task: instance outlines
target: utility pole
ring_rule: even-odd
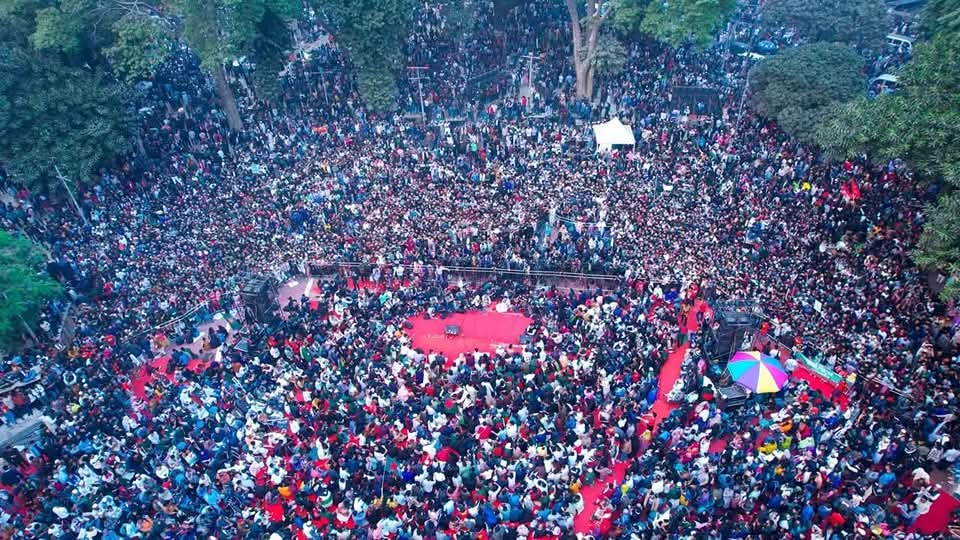
[[[443,82],[450,88],[452,92],[454,103],[458,110],[458,114],[463,115],[459,111],[459,102],[457,99],[458,93],[457,89],[457,85],[449,83]],[[465,91],[467,84],[465,76],[464,81],[461,86],[461,94]],[[447,112],[445,109],[443,112],[445,120],[447,116]]]
[[[744,85],[742,90],[741,97],[738,109],[737,118],[736,130],[739,131],[743,110],[745,103],[747,91],[749,90],[750,76],[753,67],[747,59],[747,71]],[[764,0],[757,0],[757,10],[756,15],[760,15],[761,11],[764,6]],[[726,55],[725,53],[724,64],[726,64]],[[728,49],[730,40],[728,39]]]
[[[407,68],[414,74],[409,76],[410,81],[416,80],[418,86],[418,92],[420,101],[421,115],[422,120],[426,123],[427,119],[425,113],[425,109],[422,90],[422,80],[429,80],[429,77],[422,75],[424,71],[428,70],[428,67],[416,66],[411,66]]]
[[[327,88],[325,81],[325,75],[334,72],[331,70],[319,70],[321,71],[309,72],[306,73],[310,74],[316,74],[320,75],[322,88],[323,90],[325,102],[326,105],[329,106],[329,102]]]
[[[731,47],[732,42],[736,34],[737,29],[739,21],[735,20],[728,23],[727,34],[724,45],[723,60],[723,64],[726,68],[729,59]]]
[[[59,167],[55,165],[55,171],[58,178],[62,183],[74,206],[77,212],[82,219],[85,226],[89,225],[87,219],[76,198],[75,197],[73,192],[68,183],[68,179],[60,172]]]
[[[532,91],[533,83],[533,71],[534,61],[538,60],[539,56],[532,53],[527,54],[521,57],[527,59],[528,63],[528,76],[527,85]]]

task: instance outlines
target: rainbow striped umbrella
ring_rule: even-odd
[[[779,392],[786,383],[788,376],[782,365],[776,358],[763,354],[758,351],[741,351],[734,354],[727,366],[728,371],[735,382],[756,393],[772,393]]]

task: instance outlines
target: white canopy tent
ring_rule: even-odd
[[[635,137],[632,128],[623,124],[619,119],[615,117],[605,123],[599,124],[595,124],[592,126],[597,144],[597,152],[605,152],[610,150],[613,146],[620,145],[627,145],[631,146],[635,144]]]

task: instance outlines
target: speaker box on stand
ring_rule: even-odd
[[[717,316],[719,327],[715,333],[716,345],[711,359],[726,361],[731,355],[739,350],[743,344],[745,337],[752,336],[759,324],[759,319],[755,314],[733,311],[720,311]]]
[[[279,307],[277,296],[277,289],[272,279],[258,274],[247,274],[242,277],[240,296],[243,303],[245,319],[252,322],[265,323],[271,323],[276,315],[276,311]]]

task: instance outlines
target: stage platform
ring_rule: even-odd
[[[452,314],[444,318],[435,317],[428,319],[422,314],[408,320],[413,326],[407,332],[413,342],[413,347],[426,353],[430,350],[441,353],[449,359],[455,358],[462,353],[466,354],[478,350],[482,352],[494,352],[498,346],[508,347],[510,345],[519,346],[521,337],[533,320],[521,314],[512,312],[500,313],[492,309],[484,311]],[[459,333],[451,336],[447,328],[452,326],[459,326]]]

